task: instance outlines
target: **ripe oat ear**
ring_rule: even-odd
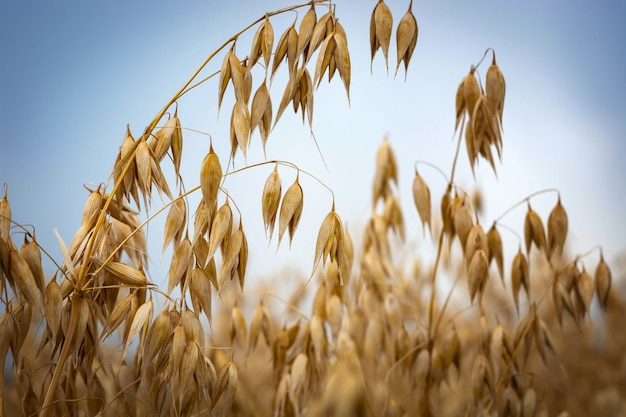
[[[416,168],[415,170],[415,175],[412,186],[412,191],[414,203],[417,209],[422,225],[423,233],[426,227],[432,235],[431,224],[431,200],[430,191],[424,180],[419,174]]]
[[[482,249],[476,250],[472,256],[467,269],[469,288],[470,300],[473,304],[476,295],[478,294],[479,298],[479,304],[481,304],[483,293],[487,282],[489,265],[487,256]]]
[[[267,13],[263,22],[258,28],[253,39],[249,59],[248,66],[252,68],[259,58],[263,57],[266,71],[269,69],[269,63],[272,51],[274,38],[274,31],[269,19],[269,15]]]
[[[270,80],[273,80],[274,75],[280,64],[287,57],[287,62],[290,79],[291,78],[296,68],[297,45],[298,41],[298,35],[295,26],[295,21],[281,36],[277,43],[271,70]]]
[[[328,258],[331,261],[336,261],[339,269],[341,279],[343,261],[344,241],[344,229],[340,218],[336,212],[333,204],[331,211],[327,214],[322,223],[319,230],[315,250],[313,268],[313,272],[321,262],[323,266]]]
[[[557,203],[550,213],[547,226],[547,236],[548,238],[547,243],[549,255],[549,259],[551,259],[553,255],[558,254],[559,258],[562,255],[568,231],[568,218],[565,210],[561,204],[560,196]]]
[[[262,195],[262,212],[266,236],[269,231],[269,240],[271,240],[279,207],[282,191],[282,187],[280,177],[278,173],[278,164],[276,164],[274,169],[267,179],[265,183]]]
[[[501,237],[499,232],[496,227],[495,221],[487,234],[487,243],[489,250],[489,262],[495,259],[498,270],[503,286],[505,286],[504,275],[504,268],[503,247]]]
[[[518,315],[519,315],[519,294],[521,287],[524,287],[529,303],[530,301],[530,286],[529,265],[526,257],[522,252],[520,247],[512,263],[511,273],[512,293]]]
[[[397,58],[397,63],[394,77],[396,76],[401,62],[404,62],[405,74],[405,82],[407,76],[409,63],[417,43],[418,35],[418,27],[417,22],[412,12],[412,0],[411,0],[407,11],[400,21],[396,30]]]
[[[272,104],[266,80],[264,80],[262,84],[258,87],[253,98],[250,113],[250,131],[249,135],[252,135],[253,131],[258,127],[261,138],[262,138],[264,154],[265,154],[265,147],[271,127],[272,113]]]
[[[601,308],[606,311],[607,310],[612,281],[611,272],[608,266],[604,260],[603,254],[601,253],[599,262],[596,268],[595,273],[596,288],[598,300]]]
[[[11,209],[10,204],[7,197],[8,191],[8,186],[9,185],[5,184],[4,189],[4,194],[2,199],[0,199],[0,239],[6,242],[9,240],[9,236],[11,221]]]
[[[209,224],[212,220],[215,213],[217,202],[217,195],[220,185],[222,177],[222,168],[218,157],[214,151],[211,144],[209,152],[202,162],[200,174],[200,183],[204,205],[207,211]]]
[[[531,207],[529,202],[528,205],[528,209],[524,223],[524,235],[526,246],[526,250],[527,254],[530,254],[531,245],[534,244],[538,250],[548,255],[545,231],[542,220],[536,212]]]
[[[303,208],[303,192],[299,182],[299,174],[298,174],[293,184],[288,188],[283,197],[280,210],[279,219],[279,238],[277,247],[279,246],[285,231],[289,228],[290,246],[296,229],[299,223]]]
[[[486,82],[485,89],[489,104],[491,105],[492,112],[497,116],[499,128],[502,124],[503,109],[506,89],[504,78],[500,69],[496,63],[495,51],[493,51],[492,63],[488,69],[486,76]]]
[[[302,19],[301,22],[298,33],[298,37],[296,51],[296,57],[301,55],[305,61],[307,55],[309,46],[317,20],[317,16],[316,14],[314,5],[312,4],[310,8]]]
[[[382,48],[383,53],[385,60],[385,64],[388,72],[388,52],[392,30],[393,18],[390,10],[383,0],[379,0],[373,11],[370,21],[370,36],[371,64],[378,49]]]

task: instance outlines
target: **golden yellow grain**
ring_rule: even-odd
[[[9,240],[10,229],[11,223],[11,209],[10,204],[7,197],[8,191],[8,187],[5,183],[3,198],[0,201],[0,238],[5,242]]]
[[[223,243],[227,243],[232,232],[232,222],[233,218],[232,211],[227,198],[222,206],[217,211],[211,225],[210,229],[208,253],[208,258],[212,258],[218,249]]]
[[[513,260],[511,270],[512,292],[516,308],[519,315],[519,294],[521,287],[524,287],[528,298],[530,301],[530,288],[529,265],[526,256],[522,253],[520,248]]]
[[[217,195],[222,177],[222,168],[218,157],[214,151],[211,144],[209,152],[205,157],[202,163],[200,174],[200,182],[205,208],[207,211],[208,221],[211,222],[216,209],[217,199]]]
[[[608,266],[604,260],[603,254],[601,254],[599,263],[596,267],[595,274],[595,278],[597,295],[599,303],[602,309],[606,310],[608,306],[609,295],[611,288],[612,281],[611,272]]]
[[[27,301],[38,311],[43,311],[44,305],[43,295],[28,264],[17,250],[11,248],[9,255],[9,266],[7,275],[11,275],[13,280]]]
[[[470,260],[467,271],[468,277],[470,300],[473,303],[475,297],[478,293],[479,299],[479,304],[482,299],[482,295],[487,281],[489,264],[488,261],[487,256],[482,249],[478,249],[473,254]]]
[[[592,276],[588,273],[584,267],[583,268],[576,281],[575,289],[576,289],[575,293],[579,301],[577,304],[579,307],[579,316],[584,317],[589,311],[595,289],[595,284]]]
[[[249,144],[249,139],[251,127],[250,113],[247,106],[244,101],[237,100],[233,108],[231,119],[231,126],[230,130],[231,138],[231,143],[236,143],[244,156],[244,160],[247,160],[247,152]]]
[[[285,231],[289,228],[290,245],[300,220],[303,207],[303,192],[299,182],[299,176],[296,176],[294,183],[288,188],[283,197],[280,209],[279,220],[279,234],[278,244],[279,246]]]
[[[454,227],[458,237],[461,244],[462,249],[466,248],[466,244],[469,232],[472,228],[473,224],[473,219],[468,207],[462,199],[459,205],[453,205],[453,211]]]
[[[199,267],[194,267],[190,275],[189,290],[190,296],[194,310],[199,314],[204,311],[210,322],[212,317],[212,312],[211,308],[212,304],[212,297],[211,282],[205,270]]]
[[[254,94],[250,114],[250,135],[258,126],[259,132],[262,138],[264,152],[265,150],[265,146],[271,126],[272,114],[272,104],[268,89],[265,80],[264,81]]]
[[[62,292],[55,278],[53,278],[46,287],[45,296],[45,302],[44,309],[47,328],[48,328],[53,339],[55,339],[60,328],[62,309]]]
[[[496,224],[494,223],[487,234],[488,256],[490,262],[495,259],[499,274],[504,285],[504,266],[503,247],[501,237],[499,232],[496,227]]]
[[[176,246],[178,242],[182,239],[182,235],[186,228],[187,205],[184,199],[179,197],[174,202],[170,207],[164,226],[164,237],[163,241],[162,254],[170,243],[174,240]]]
[[[475,405],[478,405],[483,396],[484,387],[486,387],[493,392],[494,386],[493,377],[487,360],[484,355],[480,354],[476,358],[473,363],[471,381],[471,385],[473,400]]]
[[[531,207],[528,203],[528,210],[525,217],[524,226],[524,235],[527,253],[529,254],[531,246],[533,242],[537,249],[541,251],[545,254],[547,254],[547,247],[545,231],[542,220],[537,213]]]
[[[550,213],[547,224],[547,244],[550,257],[554,255],[555,253],[561,256],[564,248],[568,230],[568,218],[565,210],[561,204],[560,198],[559,196],[557,203]]]
[[[290,77],[295,70],[297,51],[298,36],[294,23],[282,34],[277,44],[272,65],[271,78],[272,79],[281,62],[286,58],[288,64]]]
[[[492,62],[486,74],[485,92],[492,109],[492,111],[498,118],[498,125],[501,125],[502,121],[503,110],[506,87],[504,78],[496,62],[495,52],[493,52]]]
[[[269,15],[266,13],[265,19],[258,28],[252,41],[251,52],[250,52],[248,65],[250,67],[254,66],[260,57],[262,56],[264,60],[264,67],[269,70],[269,63],[273,47],[274,35],[274,31],[269,19]]]
[[[121,262],[112,261],[104,264],[104,268],[114,276],[122,284],[134,287],[144,287],[148,282],[146,277],[141,267],[137,268],[134,267]],[[95,263],[101,264],[100,260]]]
[[[298,40],[296,50],[296,56],[303,54],[303,58],[307,59],[306,58],[307,52],[308,54],[308,49],[313,33],[317,20],[316,12],[315,11],[315,7],[312,5],[311,7],[304,16],[301,21],[298,34]]]
[[[393,22],[393,18],[390,10],[383,0],[379,0],[373,11],[370,21],[370,42],[371,58],[372,64],[375,55],[378,49],[382,48],[386,66],[388,73],[388,54]]]
[[[418,35],[418,27],[417,22],[412,12],[412,0],[411,0],[407,11],[400,21],[396,30],[397,60],[395,75],[396,77],[401,62],[404,62],[405,72],[405,81],[407,75],[409,63],[417,43]]]

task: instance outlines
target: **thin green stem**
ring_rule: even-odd
[[[314,175],[307,171],[300,168],[292,162],[280,160],[267,160],[269,161],[264,161],[250,165],[225,173],[224,177],[228,176],[253,168],[269,164],[276,164],[293,168],[317,181],[321,185],[325,188],[331,193],[334,207],[335,196],[333,190],[322,181]]]
[[[419,164],[421,164],[429,166],[433,168],[441,174],[445,180],[448,185],[451,182],[448,177],[441,168],[434,164],[424,160],[418,160],[414,162],[414,167],[416,174],[418,173],[417,166]]]
[[[555,192],[559,195],[559,190],[554,188],[549,188],[541,190],[532,193],[528,195],[507,209],[507,210],[494,220],[494,222],[498,222],[505,216],[513,210],[519,206],[524,203],[529,203],[531,198],[537,195],[546,193],[551,192]]]

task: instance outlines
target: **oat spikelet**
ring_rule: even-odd
[[[218,114],[221,107],[222,100],[226,89],[231,78],[231,73],[230,58],[234,53],[234,43],[230,50],[226,54],[221,67],[219,80],[218,85]]]
[[[478,250],[482,250],[489,258],[489,247],[486,234],[480,223],[474,223],[471,227],[467,236],[466,244],[464,248],[464,254],[466,261],[470,261],[474,254]]]
[[[563,251],[568,230],[568,218],[565,210],[561,204],[560,198],[559,196],[557,203],[550,213],[547,225],[547,235],[548,239],[547,243],[550,257],[554,255],[555,253],[561,256]]]
[[[463,199],[459,205],[454,210],[454,226],[458,237],[461,244],[462,249],[465,249],[468,235],[473,225],[473,221],[472,216],[468,208]]]
[[[483,390],[486,385],[493,392],[493,380],[491,371],[487,359],[483,354],[479,354],[474,361],[471,378],[471,383],[473,399],[475,405],[478,405],[483,395]]]
[[[293,184],[288,188],[283,197],[279,217],[279,235],[278,246],[279,246],[285,231],[289,228],[290,246],[301,216],[303,207],[303,192],[299,182],[299,175],[297,175]]]
[[[120,262],[112,261],[104,264],[104,268],[119,280],[120,283],[134,287],[144,287],[148,282],[146,276],[141,268],[136,268]],[[102,261],[93,258],[96,264],[102,265]]]
[[[125,355],[130,344],[136,335],[140,333],[140,345],[144,343],[149,324],[151,323],[154,310],[152,299],[148,301],[142,304],[137,310],[134,316],[127,335],[126,334],[125,340],[124,355]]]
[[[463,90],[463,101],[471,119],[475,118],[474,117],[474,112],[477,103],[481,94],[481,90],[475,75],[474,76],[475,69],[472,65],[468,74],[464,78],[461,83]],[[458,100],[457,98],[457,125],[458,123]]]
[[[268,89],[265,80],[259,87],[256,92],[253,99],[250,115],[250,135],[258,126],[262,140],[264,153],[265,151],[265,145],[271,128],[272,112],[272,104]]]
[[[238,386],[238,373],[235,365],[233,362],[229,362],[227,366],[227,374],[226,385],[224,389],[223,411],[222,416],[225,417],[230,413]]]
[[[334,58],[337,70],[341,79],[342,79],[349,103],[350,103],[350,92],[351,70],[351,65],[349,51],[345,34],[346,33],[336,32],[332,35],[336,44],[334,52]],[[328,76],[332,77],[332,71],[330,71]]]
[[[604,260],[603,254],[600,255],[600,260],[596,268],[595,273],[596,288],[598,300],[600,305],[603,310],[606,310],[607,308],[612,279],[611,276],[611,272],[608,266]]]
[[[379,199],[385,201],[386,198],[391,192],[389,185],[392,182],[397,185],[398,181],[398,171],[396,159],[393,150],[390,145],[388,138],[385,137],[378,149],[376,155],[376,163],[375,174],[373,182],[372,203],[374,208]]]
[[[523,286],[530,302],[530,288],[529,267],[527,259],[523,253],[522,253],[520,248],[514,258],[511,271],[512,291],[516,309],[519,315],[519,292],[522,286]]]
[[[212,303],[211,291],[211,282],[207,274],[203,268],[196,267],[191,271],[189,288],[192,304],[195,312],[199,314],[204,311],[210,323],[212,317],[211,307]]]
[[[244,160],[246,160],[249,143],[250,129],[251,125],[250,114],[246,103],[238,99],[234,106],[231,118],[231,126],[230,130],[231,134],[231,143],[237,143],[244,156]]]
[[[493,114],[497,115],[499,126],[502,122],[502,118],[506,87],[504,78],[496,62],[495,52],[493,52],[492,63],[487,72],[486,77],[485,90],[488,101],[491,106]]]
[[[287,60],[290,77],[295,72],[297,51],[298,35],[293,23],[282,35],[277,44],[272,65],[271,78],[272,79],[281,62],[287,57]]]
[[[217,201],[217,195],[222,177],[222,168],[218,157],[214,151],[211,144],[209,153],[207,154],[202,163],[200,175],[200,182],[204,203],[208,213],[209,222],[212,221]]]
[[[213,220],[210,230],[208,254],[208,258],[212,258],[220,246],[225,242],[227,242],[231,234],[232,228],[232,211],[228,202],[228,197],[222,206],[218,210]]]
[[[394,77],[396,76],[401,62],[404,62],[405,74],[405,82],[407,77],[408,66],[416,45],[418,37],[418,26],[415,18],[412,12],[412,0],[411,0],[407,11],[399,23],[396,32],[397,56],[397,64]]]
[[[176,242],[182,238],[182,234],[185,229],[186,223],[186,204],[183,198],[179,197],[170,207],[165,223],[164,230],[164,239],[162,253],[163,254],[168,245],[176,238]]]
[[[427,185],[416,169],[415,171],[415,175],[412,186],[413,199],[422,223],[423,231],[424,232],[426,226],[431,233],[431,200],[430,191]]]
[[[34,276],[28,264],[17,250],[13,249],[10,249],[9,260],[9,272],[17,286],[28,302],[38,311],[43,311],[44,306],[44,302],[42,293],[38,286]]]
[[[186,279],[193,265],[192,266],[193,255],[191,243],[188,237],[186,236],[177,247],[172,257],[172,262],[171,260],[168,276],[168,294],[171,294],[174,288]]]
[[[504,285],[504,268],[503,247],[501,237],[499,232],[496,227],[496,224],[494,223],[487,234],[487,242],[489,250],[488,258],[490,263],[495,259],[496,263],[503,285]]]
[[[246,92],[246,74],[249,73],[247,66],[243,65],[237,56],[234,51],[234,45],[230,53],[228,54],[230,70],[231,79],[235,94],[236,101],[240,101],[245,104],[247,103]]]
[[[267,345],[270,345],[272,338],[272,319],[268,310],[264,305],[262,301],[256,308],[250,321],[248,353],[249,355],[255,348],[261,335],[263,336]]]
[[[7,197],[8,190],[8,186],[5,184],[3,197],[0,201],[0,238],[6,242],[9,240],[11,220],[11,209],[10,204]]]
[[[258,60],[262,56],[264,60],[264,65],[266,69],[269,69],[269,62],[272,52],[274,37],[274,32],[267,13],[264,22],[259,26],[255,34],[252,42],[251,53],[250,53],[248,66],[252,67]]]
[[[241,243],[240,248],[238,254],[238,259],[235,270],[238,276],[241,291],[244,287],[245,275],[247,266],[248,254],[248,245],[246,236],[243,230],[241,219],[240,218],[239,228],[238,232],[241,232]]]
[[[53,278],[46,287],[44,308],[47,326],[53,339],[55,339],[60,328],[60,324],[62,311],[62,293],[60,287],[56,281],[56,277]]]
[[[544,227],[540,217],[531,207],[528,203],[528,210],[525,218],[524,227],[524,234],[527,254],[529,254],[531,246],[534,243],[538,250],[542,251],[545,254],[547,254],[547,246]]]
[[[266,237],[268,232],[270,241],[273,233],[280,202],[280,198],[282,193],[282,189],[280,177],[278,173],[278,164],[276,164],[274,169],[267,179],[265,183],[262,195],[262,211]]]
[[[370,38],[371,60],[371,65],[372,65],[374,57],[378,49],[382,48],[383,53],[388,74],[388,52],[392,30],[393,22],[393,18],[390,10],[383,0],[379,0],[373,11],[370,22]]]
[[[553,304],[554,304],[559,324],[559,326],[562,326],[562,322],[563,310],[566,310],[574,320],[578,319],[571,299],[569,294],[565,288],[559,280],[555,278],[552,288]]]
[[[45,292],[45,288],[44,277],[41,254],[39,247],[35,239],[31,240],[25,235],[25,241],[20,250],[21,255],[28,265],[32,273],[38,288],[42,294]]]
[[[443,227],[443,231],[447,236],[450,243],[455,235],[453,215],[451,213],[451,198],[449,188],[442,197],[440,204],[440,210],[442,219]]]
[[[479,296],[479,304],[482,297],[482,295],[487,281],[489,264],[488,261],[487,256],[483,250],[479,249],[473,254],[468,267],[468,278],[470,297],[472,304],[477,293]]]
[[[247,346],[247,340],[248,338],[246,321],[242,311],[236,304],[231,311],[230,336],[231,344],[234,340],[240,347],[245,349]]]
[[[152,160],[151,151],[145,140],[140,139],[136,152],[135,158],[136,170],[139,188],[144,197],[144,204],[147,206],[150,199],[152,180]]]
[[[334,34],[334,33],[325,38],[322,44],[316,63],[313,81],[313,83],[317,89],[319,86],[326,70],[328,69],[332,59],[334,58],[334,55],[337,45]]]
[[[315,51],[322,45],[323,41],[329,38],[336,29],[337,20],[334,16],[333,12],[330,10],[322,16],[316,23],[310,40],[309,47],[305,62],[308,62]]]
[[[297,45],[296,52],[296,57],[302,54],[305,59],[308,53],[308,49],[313,33],[317,21],[317,17],[314,5],[312,4],[310,8],[302,19],[299,29]]]
[[[341,220],[336,212],[335,212],[334,203],[332,208],[323,221],[318,233],[315,251],[313,271],[315,270],[320,261],[325,264],[327,258],[330,258],[330,261],[336,261],[341,275],[342,268],[344,244],[343,227]],[[342,280],[341,285],[344,285]]]
[[[576,281],[576,289],[575,293],[579,302],[581,309],[579,312],[580,317],[584,317],[589,311],[593,297],[594,292],[595,288],[595,284],[593,279],[591,275],[587,272],[584,266],[582,271],[579,275]]]
[[[236,271],[237,266],[239,262],[239,257],[243,240],[244,239],[242,230],[240,227],[229,239],[223,255],[223,261],[220,274],[219,283],[220,288],[222,287],[227,277],[232,279]]]

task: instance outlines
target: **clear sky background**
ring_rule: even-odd
[[[340,79],[322,83],[315,96],[314,131],[328,166],[327,173],[307,129],[289,107],[267,143],[268,158],[289,160],[316,174],[336,192],[336,208],[348,225],[358,247],[360,231],[371,212],[371,190],[376,150],[386,134],[396,153],[400,170],[400,189],[411,252],[433,244],[424,240],[411,194],[414,160],[427,160],[449,173],[454,153],[454,98],[458,83],[489,46],[494,48],[508,87],[504,111],[504,152],[497,179],[483,160],[475,177],[486,198],[485,226],[524,196],[544,188],[558,187],[570,220],[569,246],[572,252],[583,252],[601,243],[609,263],[626,250],[626,93],[626,3],[622,1],[523,2],[477,1],[414,2],[413,11],[419,24],[419,37],[406,82],[402,68],[396,79],[385,73],[383,57],[379,51],[370,74],[369,49],[369,20],[376,1],[367,1],[338,1],[336,13],[347,32],[352,62],[351,106],[347,101]],[[59,259],[54,226],[68,244],[80,224],[82,208],[88,195],[82,185],[106,182],[128,124],[137,138],[153,117],[211,52],[230,36],[267,12],[292,4],[288,1],[84,2],[4,2],[0,16],[0,183],[8,183],[14,221],[36,225],[38,240]],[[315,182],[303,176],[304,213],[290,253],[284,243],[275,258],[275,239],[267,250],[260,211],[261,189],[272,167],[268,166],[229,179],[225,184],[244,211],[244,227],[252,248],[249,279],[262,278],[289,262],[308,272],[311,268],[317,229],[331,205],[331,197]],[[217,117],[217,77],[181,99],[178,112],[183,126],[210,133],[225,162],[229,149],[228,126],[233,93],[229,86],[219,121]],[[199,164],[209,148],[207,136],[185,131],[183,163],[188,189],[198,184]],[[163,232],[154,224],[148,231],[156,249],[150,267],[155,282],[167,282],[159,255]],[[435,213],[446,183],[437,172],[425,166],[419,169],[431,189]],[[475,187],[463,145],[456,178],[459,185],[471,191]],[[395,67],[395,29],[409,1],[388,1],[394,17],[394,38],[390,50],[390,66]],[[533,198],[532,205],[545,221],[557,198],[553,193]],[[523,206],[503,219],[503,223],[523,233]],[[296,14],[272,18],[276,42]],[[271,90],[275,114],[285,83],[284,75],[275,77]],[[253,135],[248,163],[263,160],[258,133]],[[248,54],[254,29],[237,43],[238,57]],[[516,238],[502,231],[508,253],[517,249]],[[295,173],[280,169],[284,190],[292,183]],[[220,69],[222,53],[207,68],[206,75]],[[585,260],[590,269],[598,262],[596,253]],[[478,69],[484,77],[488,61]],[[161,206],[157,198],[151,212]],[[262,78],[255,76],[254,89]]]

